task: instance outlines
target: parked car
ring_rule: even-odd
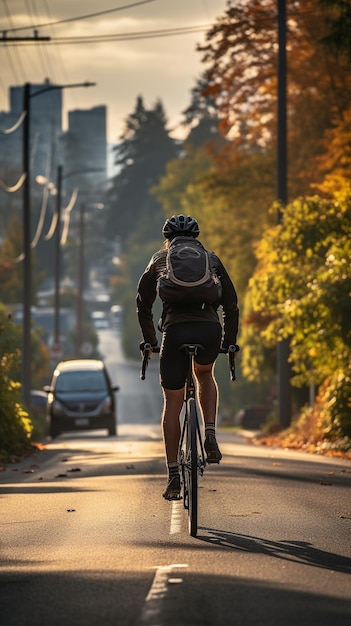
[[[40,390],[30,390],[30,408],[36,411],[40,414],[45,416],[47,407],[47,395],[44,391]]]
[[[112,327],[116,329],[119,329],[122,323],[123,317],[123,307],[120,305],[112,305],[110,309],[110,319]]]
[[[93,311],[91,314],[91,318],[94,326],[96,330],[102,330],[109,329],[110,327],[109,318],[108,320],[107,314],[103,311]]]
[[[54,438],[63,432],[84,430],[107,429],[110,436],[116,435],[116,406],[114,392],[120,388],[112,385],[103,360],[87,359],[85,360],[73,360],[59,362],[55,369],[50,386],[45,386],[44,390],[47,394],[47,414],[49,422],[49,434]]]
[[[262,406],[246,406],[238,411],[234,418],[234,425],[236,425],[249,430],[251,429],[255,430],[259,430],[265,423],[268,417],[271,412],[270,408]]]

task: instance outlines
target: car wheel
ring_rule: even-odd
[[[59,430],[55,427],[51,425],[50,428],[50,432],[49,430],[50,437],[54,439],[55,438],[61,434]]]
[[[113,425],[108,429],[109,435],[110,436],[116,436],[116,425],[114,422]]]

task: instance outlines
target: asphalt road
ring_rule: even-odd
[[[219,467],[207,467],[200,484],[199,531],[197,539],[189,537],[185,510],[181,502],[167,503],[161,497],[165,481],[165,465],[159,419],[161,398],[158,388],[157,361],[149,368],[147,381],[140,382],[138,367],[125,363],[111,333],[107,330],[102,343],[111,375],[121,387],[118,397],[118,437],[110,438],[103,432],[62,435],[35,456],[0,472],[0,626],[281,626],[347,626],[351,624],[351,503],[350,498],[351,462],[251,445],[244,435],[220,431],[219,439],[224,457]]]

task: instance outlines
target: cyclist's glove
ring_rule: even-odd
[[[226,354],[229,350],[230,347],[232,352],[239,352],[240,350],[240,346],[237,344],[227,344],[227,342],[223,342],[220,349],[225,350]],[[233,349],[234,347],[234,351]]]
[[[148,345],[152,348],[150,349],[157,347],[157,342],[153,344],[151,344],[148,342],[142,341],[139,346],[140,351],[144,354],[145,349],[145,345]]]

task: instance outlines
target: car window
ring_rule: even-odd
[[[76,392],[87,391],[91,392],[98,391],[106,391],[107,387],[106,379],[102,371],[73,371],[69,372],[64,372],[60,373],[57,379],[55,387],[57,392]]]

